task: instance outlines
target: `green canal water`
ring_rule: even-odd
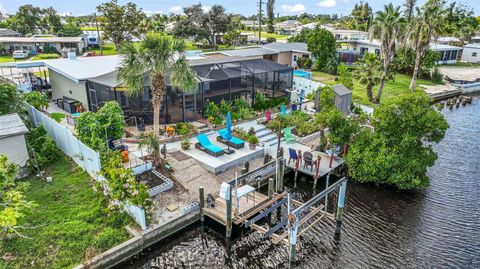
[[[438,159],[435,165],[428,170],[430,185],[427,189],[419,191],[401,192],[388,188],[357,184],[349,182],[342,234],[339,240],[334,238],[334,225],[330,222],[322,222],[312,228],[299,241],[298,261],[293,267],[298,268],[480,268],[480,100],[475,98],[473,104],[451,110],[445,108],[442,112],[451,126],[442,142],[433,147],[438,153]],[[288,268],[288,247],[281,245],[275,245],[257,233],[236,230],[236,239],[230,245],[225,242],[223,227],[208,221],[206,226],[195,225],[159,243],[120,265],[116,268]],[[299,178],[295,189],[292,180],[287,184],[296,199],[305,201],[324,187],[319,183],[317,190],[313,190],[311,179]]]

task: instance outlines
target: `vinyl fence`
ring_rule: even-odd
[[[294,76],[293,81],[293,87],[292,87],[294,91],[291,96],[291,101],[294,102],[298,102],[299,94],[302,89],[304,90],[304,98],[309,94],[316,91],[318,87],[323,87],[326,85],[325,84],[318,82],[314,81],[310,79]]]
[[[35,127],[43,125],[49,135],[55,142],[57,146],[61,149],[63,153],[71,158],[94,179],[98,181],[104,181],[105,179],[100,175],[101,167],[100,157],[99,153],[90,148],[77,139],[71,131],[65,126],[57,122],[43,113],[39,111],[29,104],[25,104],[30,118]],[[142,228],[144,230],[147,228],[146,223],[145,212],[143,208],[129,205],[124,205],[125,210],[129,213]]]

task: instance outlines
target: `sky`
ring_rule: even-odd
[[[214,4],[220,4],[224,6],[228,13],[238,13],[249,16],[256,13],[258,9],[257,4],[259,0],[181,0],[177,1],[173,0],[118,0],[121,5],[131,1],[136,3],[140,7],[148,14],[159,13],[167,14],[172,13],[182,13],[182,7],[201,2],[206,8]],[[351,11],[353,5],[360,0],[276,0],[275,7],[275,13],[282,15],[296,15],[304,12],[318,14],[329,14],[348,15]],[[108,0],[8,0],[0,0],[0,12],[11,14],[15,13],[19,6],[26,4],[30,4],[41,7],[54,7],[60,14],[83,15],[92,14],[95,10],[96,6]],[[382,9],[383,5],[391,2],[397,5],[403,4],[406,0],[393,0],[389,1],[383,0],[363,0],[370,4],[374,11]],[[475,14],[480,15],[480,0],[458,0],[457,2],[466,4],[475,9]],[[418,0],[418,5],[422,4],[427,0]],[[454,0],[446,0],[451,3]]]

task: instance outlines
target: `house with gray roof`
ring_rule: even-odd
[[[214,58],[235,57],[254,57],[269,60],[280,64],[285,65],[292,67],[297,67],[297,58],[310,58],[311,54],[308,50],[306,43],[299,42],[289,43],[273,42],[268,44],[260,46],[253,46],[230,50],[218,51],[209,53],[205,53],[206,56]]]
[[[6,28],[0,28],[0,37],[21,37],[22,35],[22,34],[13,30]]]

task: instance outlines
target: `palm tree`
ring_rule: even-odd
[[[405,8],[404,13],[405,17],[407,21],[410,21],[414,15],[415,9],[416,4],[417,0],[406,0],[405,4],[404,5]]]
[[[380,40],[381,44],[381,57],[383,61],[383,71],[381,77],[379,89],[377,95],[373,101],[375,103],[379,103],[383,92],[385,82],[387,78],[389,65],[393,58],[395,53],[396,45],[404,28],[404,19],[401,15],[400,6],[394,7],[392,3],[384,6],[384,10],[377,12],[370,30],[372,38]]]
[[[415,62],[412,78],[410,85],[411,90],[415,89],[416,85],[416,80],[419,73],[421,60],[429,46],[432,39],[438,37],[445,29],[445,20],[446,12],[443,7],[445,2],[442,0],[428,0],[421,9],[417,9],[417,14],[413,20],[413,23],[408,34],[409,40],[413,49],[416,53]]]
[[[366,53],[361,60],[356,68],[355,75],[358,79],[361,84],[366,84],[366,93],[369,101],[372,102],[373,100],[373,91],[372,93],[373,88],[380,80],[382,72],[382,68],[381,64],[382,64],[375,53]]]
[[[266,4],[267,14],[267,32],[270,33],[274,33],[274,24],[273,26],[274,18],[274,10],[275,0],[267,0],[267,6]]]
[[[122,59],[121,64],[117,69],[117,79],[123,83],[128,89],[126,93],[133,96],[137,95],[143,91],[145,78],[149,79],[151,86],[153,112],[154,116],[154,123],[153,127],[155,135],[159,136],[159,118],[161,107],[164,103],[166,92],[166,80],[170,81],[171,85],[185,92],[191,92],[195,90],[197,86],[197,82],[195,73],[189,66],[184,54],[185,48],[185,41],[181,39],[176,39],[163,34],[153,33],[148,33],[144,40],[137,44],[130,43],[126,43],[123,47],[121,54]]]

